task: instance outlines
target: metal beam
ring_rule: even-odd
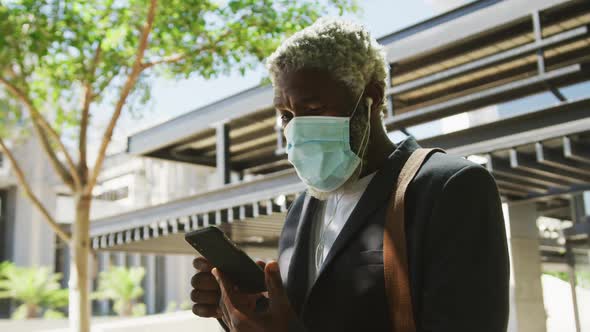
[[[529,173],[519,169],[512,168],[509,161],[489,155],[487,155],[488,161],[486,164],[486,168],[492,173],[501,175],[506,178],[513,179],[550,188],[557,188],[563,190],[567,190],[569,187],[569,183],[544,176],[538,175],[533,176]]]
[[[582,185],[583,184],[590,183],[590,177],[579,175],[566,170],[560,170],[545,164],[541,164],[536,162],[535,158],[525,153],[520,152],[513,148],[509,150],[510,164],[512,168],[519,169],[529,172],[529,173],[555,179],[559,181],[565,181],[574,184]]]
[[[527,192],[531,192],[541,194],[543,194],[547,192],[549,188],[548,186],[543,186],[537,183],[531,183],[515,177],[507,177],[501,174],[502,173],[495,172],[494,177],[499,186],[517,188],[526,190]]]
[[[531,202],[544,201],[542,200],[548,201],[559,197],[561,198],[568,197],[569,195],[578,193],[590,190],[590,184],[586,184],[582,185],[573,185],[565,189],[554,188],[550,190],[545,194],[530,194],[527,198],[520,200],[516,201],[512,201],[511,204],[525,204]]]
[[[261,128],[260,130],[236,137],[232,137],[230,130],[230,139],[231,143],[230,148],[230,153],[234,153],[235,151],[243,149],[243,146],[251,145],[251,142],[255,140],[267,142],[274,142],[276,139],[276,132],[270,128]],[[202,148],[196,150],[201,154],[209,156],[215,155],[216,151],[215,141],[214,140],[213,145]]]
[[[464,156],[479,153],[483,154],[498,150],[507,149],[515,146],[534,143],[539,141],[586,131],[590,130],[590,98],[588,98],[538,110],[531,111],[520,115],[507,118],[455,132],[419,140],[420,145],[427,147],[438,147],[446,149],[448,152]],[[576,147],[568,144],[569,151],[577,152]],[[574,158],[579,155],[573,153]]]
[[[216,161],[215,157],[206,156],[195,153],[191,153],[191,149],[183,149],[171,148],[169,149],[164,149],[156,152],[149,155],[151,157],[166,159],[170,160],[170,159],[182,162],[192,163],[201,165],[205,166],[214,167],[216,166]]]
[[[541,50],[545,47],[556,45],[575,38],[583,36],[589,32],[588,27],[581,27],[563,32],[547,38],[502,52],[471,62],[421,78],[395,86],[387,91],[391,94],[398,94],[423,86],[441,81],[450,78],[487,66],[493,65],[502,61],[508,60],[534,52]],[[543,63],[541,73],[545,71],[544,62]]]
[[[590,164],[590,146],[578,143],[573,141],[569,137],[565,136],[567,137],[563,137],[563,142],[562,142],[564,150],[564,154],[566,158],[578,161],[583,163]]]
[[[129,153],[137,155],[144,155],[174,145],[183,143],[189,138],[194,135],[210,128],[210,124],[224,121],[228,122],[232,120],[242,118],[251,114],[272,108],[273,92],[271,86],[258,86],[192,111],[159,125],[132,135],[128,139],[128,145],[127,149]]]
[[[561,68],[532,77],[515,81],[488,89],[456,98],[436,104],[398,114],[385,121],[385,125],[391,130],[418,124],[434,120],[480,107],[486,104],[492,104],[501,101],[507,95],[511,95],[515,93],[520,89],[529,88],[533,86],[544,85],[546,81],[549,81],[579,72],[582,65],[576,64]],[[391,90],[386,93],[391,93]]]
[[[535,43],[539,44],[542,40],[542,33],[541,20],[540,15],[538,9],[532,12],[533,29],[535,38]],[[545,73],[545,62],[543,48],[537,48],[536,52],[537,58],[537,65],[539,74]]]
[[[534,143],[539,140],[546,140],[576,133],[587,132],[590,128],[590,118],[586,119],[578,120],[565,123],[511,135],[467,145],[449,149],[446,151],[458,155],[467,156],[473,154],[479,154],[508,149],[517,146]]]
[[[540,141],[535,144],[535,149],[536,161],[539,163],[556,168],[557,169],[564,170],[587,178],[590,174],[590,168],[586,165],[577,161],[565,158],[564,155],[557,152],[551,149],[546,148]]]
[[[489,1],[476,1],[471,4],[480,6],[482,2],[489,4],[483,8],[469,11],[467,15],[462,15],[450,20],[445,20],[436,24],[419,23],[426,25],[429,29],[419,28],[412,32],[400,31],[379,39],[385,46],[388,62],[393,63],[433,51],[466,39],[471,39],[490,30],[509,23],[521,20],[529,15],[534,10],[542,11],[547,8],[564,3],[563,0],[512,0],[493,3]]]

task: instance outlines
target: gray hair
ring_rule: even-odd
[[[332,74],[334,78],[348,87],[354,96],[358,96],[366,85],[371,81],[383,82],[386,87],[387,67],[384,48],[369,33],[364,26],[341,18],[324,17],[317,20],[314,24],[294,34],[284,41],[267,59],[266,66],[269,71],[271,80],[274,86],[278,74],[285,71],[293,71],[305,67],[325,70]],[[381,104],[381,117],[383,117],[385,108],[385,98]]]

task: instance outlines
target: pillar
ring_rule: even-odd
[[[108,252],[99,252],[98,254],[97,252],[98,258],[98,267],[99,273],[103,271],[105,271],[109,269],[111,265],[110,253]],[[99,300],[98,303],[98,310],[101,315],[108,315],[110,312],[110,305],[109,300]]]
[[[146,270],[144,281],[144,301],[146,305],[146,310],[148,314],[152,314],[156,313],[156,294],[157,290],[156,285],[156,260],[154,254],[150,254],[143,256],[143,265]]]
[[[511,269],[510,292],[510,315],[508,332],[546,332],[546,314],[544,306],[541,278],[542,272],[539,245],[539,233],[536,223],[538,214],[534,202],[509,206],[505,216],[510,256]]]
[[[230,128],[228,123],[221,122],[221,123],[216,124],[216,165],[217,175],[219,179],[220,186],[230,183],[230,150],[229,152],[230,141],[229,132]]]

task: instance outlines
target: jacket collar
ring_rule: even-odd
[[[307,291],[308,265],[310,232],[314,213],[320,201],[313,197],[306,192],[300,220],[296,234],[293,254],[288,273],[289,277],[288,290],[289,297],[296,312],[300,313],[310,294],[321,279],[326,270],[345,245],[362,226],[367,222],[367,218],[390,197],[396,180],[401,169],[411,153],[420,147],[411,135],[399,143],[396,149],[388,156],[386,160],[369,183],[342,229],[337,237],[322,266],[313,285]]]

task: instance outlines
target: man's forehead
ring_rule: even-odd
[[[346,97],[347,91],[343,84],[335,80],[328,72],[316,69],[301,69],[294,72],[286,72],[280,73],[277,77],[276,84],[274,88],[274,97],[275,105],[284,103],[286,98],[294,99],[301,103],[318,101],[326,98],[335,97],[341,98]]]

